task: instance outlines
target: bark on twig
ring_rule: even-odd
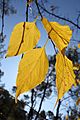
[[[3,38],[4,32],[4,10],[5,4],[5,0],[3,0],[2,3],[2,23],[1,34],[2,38],[1,36],[2,40],[1,39],[2,43],[4,40],[4,36]]]
[[[28,116],[28,120],[32,120],[33,116],[33,112],[34,108],[33,110],[34,100],[33,101],[34,93],[34,89],[32,89],[31,92],[32,93],[31,96],[31,105],[30,110]]]
[[[47,87],[48,83],[48,79],[47,82],[45,86],[42,98],[40,102],[39,108],[37,114],[35,118],[35,120],[37,120],[37,119],[39,115],[40,109],[41,111],[42,104],[44,100]]]
[[[65,21],[72,24],[73,25],[79,29],[80,29],[80,26],[72,21],[68,19],[55,14],[48,11],[48,10],[38,3],[38,6],[42,9],[47,13],[50,15],[51,15],[57,18]]]
[[[59,111],[61,103],[61,100],[59,98],[58,106],[57,107],[55,120],[58,120],[59,116]]]

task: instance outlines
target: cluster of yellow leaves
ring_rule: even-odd
[[[19,64],[18,74],[17,77],[16,84],[17,88],[16,93],[16,100],[17,102],[17,97],[22,93],[26,91],[30,90],[38,85],[44,80],[46,75],[48,71],[48,67],[49,65],[47,56],[45,51],[45,47],[32,49],[36,46],[36,45],[38,41],[40,38],[40,32],[37,27],[35,22],[22,22],[20,23],[15,26],[11,35],[10,41],[8,49],[6,56],[7,57],[14,56],[24,53],[24,55]]]
[[[16,93],[16,101],[17,99],[17,98],[20,94],[29,90],[30,90],[38,85],[44,80],[46,75],[48,71],[48,67],[49,65],[47,56],[45,51],[45,47],[46,43],[42,48],[37,48],[33,49],[36,45],[40,38],[40,32],[37,27],[35,22],[24,22],[17,24],[14,28],[11,37],[6,57],[15,56],[24,53],[24,55],[19,64],[18,74],[17,77],[16,84],[17,88]],[[48,37],[54,42],[56,46],[59,50],[59,52],[56,56],[56,84],[58,91],[58,99],[61,99],[65,92],[67,92],[75,82],[74,80],[75,76],[73,72],[73,66],[71,61],[64,55],[62,51],[66,52],[65,51],[65,49],[68,45],[70,41],[71,35],[72,37],[72,32],[69,27],[70,26],[63,26],[56,22],[49,22],[46,18],[42,18],[42,22],[48,34]],[[32,1],[33,0],[29,1],[32,2]]]

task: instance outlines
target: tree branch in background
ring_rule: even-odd
[[[80,15],[80,10],[78,16],[76,20],[77,20],[77,25],[79,25]]]
[[[54,42],[51,40],[51,37],[50,39],[53,46],[55,53],[56,55],[57,53]]]
[[[23,29],[22,42],[23,42],[24,35],[25,29],[25,22],[28,22],[28,15],[29,3],[28,5],[29,0],[26,0],[26,18],[23,26],[24,28]],[[23,58],[24,54],[22,54],[21,58]],[[19,50],[18,49],[18,51],[19,51]]]
[[[37,0],[35,0],[36,6],[38,10],[39,15],[40,13],[41,18],[43,17],[41,12],[40,11],[39,6],[39,2],[38,4]]]
[[[48,84],[49,84],[48,79],[52,72],[53,72],[53,68],[50,73],[48,73],[47,77],[46,75],[47,82],[44,87],[43,95],[40,102],[39,108],[37,114],[35,118],[35,120],[37,120],[37,119],[39,115],[39,113],[41,109],[45,96]]]
[[[80,26],[72,21],[68,19],[55,14],[48,11],[48,10],[38,3],[37,3],[40,8],[44,10],[44,11],[50,15],[51,15],[57,18],[65,21],[72,24],[73,25],[79,29],[80,29]]]
[[[3,0],[2,4],[3,2],[3,6],[2,10],[3,8],[2,13],[2,28],[1,32],[2,38],[2,43],[4,39],[3,40],[3,36],[4,32],[3,34],[4,26],[4,11],[5,1]]]
[[[2,24],[0,36],[1,36],[1,42],[5,41],[4,40],[4,32],[3,34],[4,30],[4,10],[5,4],[5,0],[3,0],[2,3],[2,22],[1,26]]]
[[[28,5],[29,0],[26,0],[26,23],[28,20],[28,13],[29,3]]]
[[[37,120],[37,119],[39,115],[40,109],[41,111],[42,104],[44,100],[47,87],[48,83],[48,79],[47,82],[45,86],[42,98],[40,102],[39,108],[37,114],[35,118],[35,120]]]
[[[59,116],[59,111],[61,103],[61,100],[59,98],[58,107],[57,108],[55,120],[58,120]]]
[[[33,100],[34,94],[34,89],[32,89],[31,92],[31,105],[30,110],[28,114],[28,120],[32,120],[33,116],[33,112],[34,108],[33,109],[34,102],[34,98]]]

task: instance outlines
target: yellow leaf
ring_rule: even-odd
[[[79,70],[79,68],[75,66],[74,65],[73,70]]]
[[[50,22],[45,18],[44,19],[43,17],[42,22],[48,34],[48,36],[52,39],[50,40],[54,40],[53,41],[56,45],[57,48],[61,51],[68,46],[68,45],[70,41],[71,36],[72,38],[72,32],[69,27],[69,26],[66,25],[64,26],[56,22]]]
[[[78,43],[78,48],[80,48],[80,43]]]
[[[23,57],[20,62],[19,67],[17,78],[16,85],[17,86],[16,97],[17,98],[20,94],[30,90],[38,85],[43,81],[44,81],[46,75],[48,71],[48,65],[49,67],[48,59],[45,52],[45,48],[43,47],[44,48],[39,48],[28,51]]]
[[[71,61],[65,56],[60,52],[59,52],[56,57],[56,85],[58,92],[58,99],[61,99],[66,92],[71,88],[74,83],[75,86],[75,75],[73,71],[73,66],[72,61]]]
[[[75,63],[73,67],[73,70],[79,70],[80,68],[80,64],[79,63]]]
[[[40,33],[35,23],[36,22],[22,22],[18,24],[14,27],[14,28],[10,38],[10,41],[6,57],[15,56],[17,55],[25,52],[32,49],[33,48],[34,48],[40,38]]]

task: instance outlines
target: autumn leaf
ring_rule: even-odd
[[[25,52],[29,50],[30,50],[35,47],[37,43],[40,38],[40,33],[35,23],[36,22],[22,22],[18,24],[17,24],[14,28],[10,38],[10,41],[6,57],[15,56]]]
[[[23,93],[30,90],[38,85],[43,81],[44,81],[46,75],[48,71],[48,65],[49,67],[48,59],[45,52],[45,48],[44,47],[42,48],[38,48],[28,51],[23,57],[20,62],[19,67],[17,78],[16,83],[17,89],[16,94],[16,98],[22,93]]]
[[[73,68],[74,72],[76,69],[78,71],[79,70],[78,67],[74,66]]]
[[[64,25],[62,25],[56,22],[49,22],[46,18],[42,18],[42,22],[44,26],[44,27],[46,30],[48,34],[49,38],[51,38],[51,40],[55,43],[57,48],[61,51],[68,46],[68,45],[70,41],[71,36],[72,38],[72,32],[69,27],[70,26]]]
[[[80,64],[79,63],[75,63],[73,66],[73,70],[80,70]]]
[[[80,43],[78,43],[78,48],[80,48]]]
[[[73,65],[71,60],[70,60],[60,52],[59,52],[56,57],[56,85],[58,92],[58,99],[61,99],[66,92],[73,86],[71,85],[75,85],[76,84],[75,81],[75,75],[73,71]]]

